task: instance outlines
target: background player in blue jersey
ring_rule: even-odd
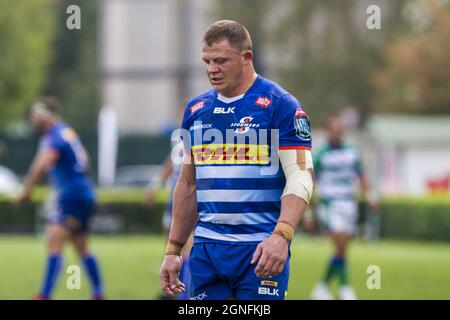
[[[95,197],[94,190],[86,175],[88,163],[88,157],[75,131],[66,125],[59,116],[60,102],[56,97],[42,97],[31,107],[29,119],[34,129],[42,134],[36,155],[25,179],[24,186],[17,200],[19,204],[30,198],[33,187],[45,174],[49,173],[55,194],[53,209],[48,218],[47,235],[48,256],[47,261],[47,266],[42,287],[37,299],[50,299],[62,267],[62,253],[64,244],[68,239],[72,242],[86,269],[91,285],[94,299],[103,299],[104,296],[99,268],[95,256],[88,250],[87,235],[89,219],[94,210],[95,204]]]
[[[347,143],[344,138],[344,127],[339,114],[333,114],[328,116],[325,123],[327,134],[327,142],[314,155],[314,165],[317,183],[317,193],[319,201],[316,208],[316,216],[322,228],[328,232],[333,244],[335,251],[326,268],[323,278],[315,287],[312,292],[312,299],[328,300],[333,298],[329,288],[331,281],[335,278],[339,279],[339,298],[343,300],[356,300],[356,294],[349,284],[347,273],[347,255],[348,245],[352,236],[356,232],[358,213],[357,193],[359,184],[370,205],[374,209],[378,206],[377,198],[369,188],[368,180],[364,172],[360,153],[357,148]]]
[[[251,38],[245,27],[238,22],[225,20],[212,24],[205,33],[202,45],[202,59],[205,63],[207,75],[213,89],[188,101],[183,120],[185,157],[173,197],[173,219],[166,251],[160,274],[160,284],[165,293],[173,295],[185,291],[185,285],[178,279],[182,264],[181,251],[194,227],[194,244],[190,256],[192,299],[284,299],[287,292],[289,273],[289,246],[296,228],[309,202],[313,187],[313,176],[309,119],[298,101],[278,85],[256,74],[252,63],[253,57]]]

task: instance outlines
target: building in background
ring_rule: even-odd
[[[420,195],[432,193],[449,194],[450,172],[450,116],[430,116],[378,115],[372,117],[367,125],[368,133],[375,148],[369,151],[377,156],[376,169],[380,190],[387,194],[397,194]]]
[[[363,129],[354,128],[349,131],[347,136],[349,143],[356,145],[361,151],[364,165],[372,182],[377,190],[384,196],[406,195],[415,196],[434,194],[450,195],[450,117],[390,115],[373,115],[368,120]],[[326,133],[320,129],[313,130],[314,142],[313,151],[326,142]]]
[[[167,127],[180,122],[184,105],[190,97],[209,88],[200,59],[200,45],[203,32],[213,19],[208,17],[208,5],[215,1],[188,0],[103,0],[100,3],[100,22],[99,61],[102,77],[102,103],[109,105],[116,109],[119,121],[119,130],[125,134],[156,134],[162,132]]]

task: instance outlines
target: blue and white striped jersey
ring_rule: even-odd
[[[317,181],[317,193],[320,200],[356,200],[360,177],[363,173],[363,169],[360,152],[354,146],[344,143],[338,146],[334,146],[328,143],[317,150],[319,151],[313,155],[314,161],[315,176]]]
[[[189,138],[185,139],[186,150],[192,154],[196,169],[197,203],[199,218],[195,231],[195,242],[221,242],[247,244],[255,244],[269,236],[275,227],[280,213],[281,197],[285,184],[285,178],[277,155],[278,149],[311,149],[311,136],[308,116],[299,102],[290,94],[275,83],[258,76],[251,87],[244,95],[232,98],[223,97],[213,89],[189,101],[184,114],[182,128],[189,131]]]

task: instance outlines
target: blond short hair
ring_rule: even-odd
[[[214,43],[218,42],[222,40],[227,39],[231,46],[239,50],[239,51],[252,50],[252,41],[249,33],[245,26],[238,22],[230,20],[221,20],[215,22],[208,27],[203,37],[203,42],[210,46]]]

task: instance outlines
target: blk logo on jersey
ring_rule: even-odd
[[[264,108],[268,108],[270,105],[272,101],[267,97],[258,97],[257,101],[256,102],[257,105]]]
[[[213,111],[214,114],[234,114],[235,107],[230,107],[226,108],[222,107],[215,107]]]
[[[247,116],[240,119],[239,123],[232,123],[231,125],[232,129],[234,127],[238,127],[234,132],[234,133],[241,134],[248,132],[250,128],[258,128],[259,126],[259,124],[251,123],[254,118],[251,116]]]
[[[304,140],[311,140],[311,134],[310,123],[309,118],[302,108],[298,107],[295,113],[294,120],[294,124],[296,132],[296,136],[301,139]]]

